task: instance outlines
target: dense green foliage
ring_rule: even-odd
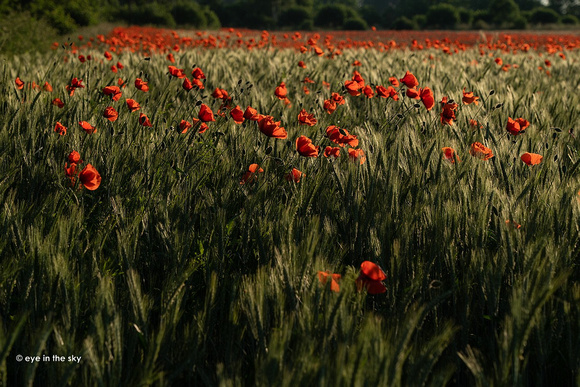
[[[202,67],[207,75],[204,91],[183,91],[180,80],[168,77],[164,55],[145,60],[136,54],[123,54],[119,59],[126,67],[114,76],[106,64],[63,63],[61,50],[47,55],[27,54],[3,61],[0,86],[0,233],[0,384],[5,385],[241,385],[483,385],[578,384],[580,357],[580,270],[579,137],[572,130],[580,118],[580,96],[569,88],[579,82],[578,52],[568,52],[568,61],[553,62],[550,78],[536,69],[546,57],[502,53],[503,60],[520,66],[507,72],[474,49],[451,56],[434,50],[436,61],[424,61],[428,52],[347,50],[339,60],[309,57],[307,71],[295,65],[303,57],[292,51],[199,50],[175,54],[180,68]],[[388,76],[402,77],[408,69],[440,99],[444,95],[461,103],[462,89],[474,90],[481,103],[460,106],[454,126],[441,126],[437,104],[430,112],[408,100],[350,98],[331,115],[322,110],[322,101],[351,78],[355,58],[363,64],[357,68],[369,83],[388,85]],[[207,95],[216,87],[224,87],[242,108],[251,105],[261,113],[274,115],[288,131],[288,141],[269,138],[260,133],[253,121],[241,126],[218,115],[206,133],[178,132],[179,121],[197,116],[199,100],[217,110],[220,103]],[[338,159],[300,157],[295,151],[294,138],[305,133],[323,147],[330,144],[323,130],[336,123],[358,137],[368,159],[364,164],[350,162],[344,152]],[[103,182],[95,192],[70,186],[64,172],[66,157],[74,149],[99,170]],[[379,263],[387,274],[387,294],[371,296],[356,290],[354,282],[363,259]],[[80,364],[64,362],[16,363],[15,355],[82,355]],[[335,294],[317,280],[317,270],[342,273],[341,291]],[[118,103],[102,94],[102,88],[116,83],[119,76],[131,80]],[[15,77],[53,84],[54,93],[14,88]],[[525,134],[513,136],[505,132],[507,117],[525,117],[531,123]],[[154,126],[140,127],[135,114],[127,111],[124,98],[135,98]],[[477,140],[493,149],[494,158],[484,161],[471,156],[468,149]],[[251,162],[265,168],[254,184],[238,184]],[[312,128],[298,125],[296,117],[302,107],[315,114],[318,124]],[[285,80],[292,103],[288,108],[272,94],[278,83]],[[525,151],[541,153],[545,161],[531,168],[519,160]],[[452,165],[440,155],[442,146],[454,146],[461,161]],[[283,177],[293,166],[307,174],[300,183],[289,183]],[[69,97],[64,88],[76,76],[87,86]],[[112,105],[121,113],[113,124],[102,117],[103,108]],[[140,75],[149,82],[149,93],[137,91],[130,82]],[[77,126],[82,119],[94,124],[98,131],[90,136]],[[305,75],[315,80],[308,95],[301,93]],[[69,128],[61,137],[53,129],[57,120]],[[65,101],[63,110],[50,104],[55,96]],[[482,126],[470,127],[469,119],[477,119]],[[523,224],[518,230],[507,219]]]

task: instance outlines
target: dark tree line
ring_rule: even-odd
[[[331,29],[366,29],[373,25],[378,28],[411,29],[440,28],[450,29],[521,28],[541,24],[577,24],[580,16],[580,0],[550,0],[547,8],[538,0],[385,0],[194,0],[0,0],[0,11],[5,15],[24,13],[37,20],[42,20],[62,34],[74,31],[77,27],[90,25],[105,21],[145,25],[177,26],[210,29],[225,26],[264,29],[295,29],[308,30],[316,28]]]

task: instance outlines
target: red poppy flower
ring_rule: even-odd
[[[228,92],[226,90],[218,88],[216,88],[212,94],[212,98],[213,97],[217,99],[224,99],[224,100],[229,98]]]
[[[359,161],[361,165],[366,161],[366,156],[364,155],[364,151],[361,149],[356,149],[350,148],[352,149],[348,149],[349,157],[350,160],[354,162]]]
[[[236,124],[242,124],[244,121],[244,113],[239,106],[236,106],[235,108],[230,111],[230,115]]]
[[[198,133],[202,134],[203,133],[208,130],[209,126],[206,124],[208,123],[202,122],[199,128]]]
[[[308,77],[305,77],[303,81],[301,82],[305,83],[309,83],[313,84],[316,82],[312,80]]]
[[[302,136],[298,137],[296,141],[296,148],[299,154],[305,157],[318,157],[319,150],[320,146],[315,146],[312,144],[312,140],[307,137],[302,135]]]
[[[323,108],[326,110],[328,114],[332,114],[336,109],[337,107],[336,103],[330,100],[325,100],[324,103]]]
[[[185,77],[183,82],[182,85],[183,89],[187,91],[190,91],[194,86],[192,82],[186,77]]]
[[[333,147],[327,146],[324,151],[324,153],[323,153],[325,157],[330,157],[331,155],[335,157],[336,158],[340,156],[340,147]]]
[[[67,129],[66,127],[59,122],[57,122],[55,126],[55,127],[54,131],[62,136],[62,135],[66,135]]]
[[[287,98],[287,91],[286,86],[284,82],[281,82],[279,86],[275,88],[275,96],[277,97],[281,100],[283,100]]]
[[[181,120],[180,124],[179,125],[181,133],[183,134],[187,133],[188,129],[190,129],[192,126],[193,125],[189,122],[185,120]]]
[[[80,154],[76,151],[73,150],[68,156],[67,158],[69,163],[79,164],[83,162],[81,159]]]
[[[173,54],[172,53],[168,53],[170,54],[167,54],[166,58],[169,62],[174,63],[175,63],[175,59]]]
[[[390,77],[389,79],[389,83],[390,82],[392,86],[397,87],[399,86],[399,82],[397,78],[395,77]]]
[[[387,98],[391,97],[393,100],[397,101],[399,98],[397,91],[391,86],[390,85],[387,89],[383,86],[377,86],[376,89],[377,93],[380,97]]]
[[[149,90],[148,82],[144,82],[142,79],[138,78],[135,81],[135,87],[141,91],[146,92],[150,91]]]
[[[147,127],[152,127],[152,125],[150,122],[149,118],[144,113],[140,113],[139,120],[140,125]]]
[[[433,93],[431,89],[427,87],[419,89],[419,95],[422,102],[428,111],[432,109],[434,105],[434,98]]]
[[[305,69],[306,67],[305,63],[303,61],[299,61],[298,64],[298,66]]]
[[[338,127],[334,125],[330,125],[332,126],[327,127],[326,132],[328,138],[333,142],[337,144],[342,147],[347,144],[352,147],[357,147],[359,142],[356,136],[349,134],[347,130]]]
[[[79,55],[78,58],[81,63],[85,63],[86,61],[86,59],[84,55]]]
[[[410,98],[419,100],[420,98],[419,92],[416,89],[412,88],[408,88],[406,91],[406,96]]]
[[[287,139],[287,134],[286,130],[282,127],[280,127],[280,121],[275,122],[273,117],[268,115],[269,116],[264,116],[258,121],[258,125],[261,132],[267,136],[276,138],[281,139]]]
[[[258,115],[257,110],[249,106],[248,106],[245,111],[244,114],[244,118],[248,120],[257,121],[261,118],[259,114]]]
[[[329,271],[324,272],[322,271],[318,271],[318,278],[320,282],[322,285],[326,285],[328,281],[329,277],[331,280],[331,291],[335,292],[339,292],[340,291],[340,287],[338,282],[341,278],[340,274],[333,273],[332,275]]]
[[[357,71],[355,70],[353,73],[353,75],[352,80],[357,82],[358,83],[360,88],[364,88],[365,84],[365,81],[361,74]]]
[[[69,96],[72,96],[77,88],[83,88],[86,86],[82,85],[82,80],[80,80],[75,77],[75,78],[72,79],[70,84],[66,86],[66,90],[69,92]]]
[[[440,114],[440,119],[442,124],[453,125],[453,121],[457,119],[456,118],[455,111],[458,105],[455,103],[445,103],[442,110]],[[446,99],[446,97],[443,98]]]
[[[113,101],[117,101],[121,98],[122,94],[119,87],[117,86],[108,86],[104,88],[103,89],[103,94],[111,96]]]
[[[117,62],[116,66],[118,69],[122,69],[125,67],[119,62]]]
[[[450,147],[443,147],[442,149],[444,158],[448,160],[452,163],[455,163],[456,158],[458,162],[460,162],[459,158],[458,158],[454,149]]]
[[[52,86],[47,82],[45,82],[45,84],[43,86],[43,90],[47,92],[52,92],[53,90]]]
[[[198,67],[197,67],[192,70],[192,77],[195,79],[206,79],[206,77],[202,70]]]
[[[130,111],[130,112],[134,112],[138,110],[140,110],[140,106],[138,102],[132,99],[126,99],[126,103],[128,108]]]
[[[374,263],[369,261],[364,261],[361,265],[361,271],[359,276],[356,281],[357,287],[360,291],[364,285],[367,290],[368,294],[380,294],[386,292],[386,288],[382,282],[382,281],[386,279],[386,275],[380,267]]]
[[[473,92],[465,92],[465,87],[463,90],[463,95],[462,100],[464,104],[468,104],[475,103],[477,106],[479,97],[473,95]]]
[[[94,127],[89,123],[85,121],[80,121],[79,124],[84,131],[88,134],[91,134],[96,133],[97,129]]]
[[[100,185],[101,181],[101,177],[97,170],[90,164],[87,164],[85,168],[80,172],[79,177],[81,184],[89,190],[96,190]]]
[[[499,66],[502,66],[503,64],[503,63],[502,59],[498,57],[498,58],[495,59],[495,63]]]
[[[117,73],[118,71],[116,66],[111,66],[111,68],[110,68],[112,72]]]
[[[201,90],[205,89],[205,87],[203,83],[200,79],[193,79],[192,84],[193,82],[194,87],[196,87]]]
[[[242,185],[249,183],[251,183],[257,180],[257,174],[259,173],[263,173],[264,171],[263,169],[259,167],[259,165],[254,163],[249,166],[248,170],[243,176],[239,183]]]
[[[363,92],[367,98],[372,98],[374,96],[374,92],[371,86],[370,85],[366,85],[363,89]]]
[[[483,126],[478,123],[479,122],[473,119],[470,119],[469,124],[472,127],[477,128],[479,126],[481,128],[483,128]]]
[[[344,105],[345,103],[344,99],[340,94],[333,92],[331,95],[331,100],[337,104],[338,105]]]
[[[112,107],[110,106],[106,108],[103,114],[103,116],[107,119],[112,122],[116,121],[118,118],[118,112]]]
[[[519,119],[514,120],[510,117],[508,117],[507,127],[506,130],[513,135],[517,135],[522,133],[529,125],[528,121],[522,118],[517,118]]]
[[[68,163],[65,163],[65,176],[70,179],[70,186],[74,186],[76,182],[76,175],[78,174],[77,165],[78,164],[72,163],[69,167]]]
[[[405,75],[401,80],[400,78],[401,83],[406,84],[404,85],[411,89],[414,88],[419,85],[417,78],[410,72],[408,70]]]
[[[495,157],[494,156],[491,150],[482,144],[478,142],[474,142],[476,143],[471,144],[470,154],[475,157],[479,158],[485,161],[493,157]]]
[[[306,176],[303,172],[302,172],[295,168],[293,168],[292,171],[285,176],[286,180],[292,182],[298,183],[302,180],[300,179]]]
[[[177,78],[184,78],[185,76],[183,69],[179,69],[176,67],[171,65],[169,66],[168,67],[169,73],[173,76]]]
[[[60,107],[58,108],[63,108],[65,105],[63,101],[58,98],[54,98],[51,103],[54,105]]]
[[[112,54],[111,54],[107,51],[105,51],[104,55],[106,59],[110,61],[111,59],[112,61]]]
[[[212,110],[205,104],[201,104],[200,113],[199,111],[198,117],[201,121],[206,122],[210,122],[215,121],[214,115]]]
[[[298,115],[298,120],[301,125],[303,125],[314,126],[317,122],[317,121],[313,114],[311,114],[307,113],[305,109],[302,109]]]
[[[360,91],[360,86],[358,82],[353,80],[348,80],[346,81],[345,82],[345,87],[347,92],[352,96],[358,96],[362,93]]]
[[[541,163],[544,157],[538,154],[526,152],[527,153],[522,154],[521,156],[521,160],[528,165],[536,165]]]

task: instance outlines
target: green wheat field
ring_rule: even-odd
[[[147,386],[151,385],[368,386],[507,386],[580,384],[580,268],[580,53],[568,49],[564,58],[544,53],[489,51],[482,56],[476,47],[448,55],[440,50],[396,50],[346,49],[333,59],[293,50],[194,49],[174,52],[175,64],[164,55],[123,52],[108,62],[100,48],[86,51],[95,58],[83,64],[63,46],[44,54],[31,53],[1,58],[0,90],[0,386]],[[288,132],[285,139],[266,136],[254,120],[235,123],[229,112],[236,106],[270,116]],[[390,87],[389,77],[399,79],[398,99],[347,94],[345,85],[359,71],[366,85]],[[357,282],[363,260],[377,264],[386,274],[384,293],[372,294]],[[354,159],[326,135],[332,124],[357,137],[364,156]],[[433,92],[435,105],[429,111],[422,100],[409,98],[401,80],[408,71]],[[184,90],[183,79],[170,75],[169,64],[184,70],[187,80],[196,66],[204,72],[203,89]],[[215,114],[204,133],[198,123],[182,134],[180,122],[197,120],[202,102]],[[304,134],[319,148],[318,157],[301,156],[295,140]],[[456,104],[452,125],[442,123],[442,98]],[[322,107],[334,91],[346,101],[330,114]],[[530,125],[516,136],[507,130],[509,119],[526,119]],[[340,273],[339,291],[320,279],[319,272]],[[89,163],[101,177],[100,184],[80,178]],[[486,159],[470,149],[476,141],[490,149],[494,157]],[[314,127],[298,123],[301,109],[317,118]],[[539,165],[527,165],[520,157],[527,152],[543,156]],[[122,96],[116,101],[102,91],[106,86],[118,86]],[[67,157],[75,150],[81,157],[74,172]],[[284,81],[289,104],[274,94]],[[113,122],[102,115],[110,105],[119,113]],[[216,88],[225,89],[232,101],[211,96]],[[339,147],[339,157],[322,155],[327,146]],[[463,103],[463,90],[478,97],[477,103]],[[81,357],[79,361],[54,361],[53,355]],[[137,77],[148,83],[147,93],[134,87]],[[141,110],[130,112],[125,99],[137,101]],[[294,168],[303,173],[299,181],[286,177]],[[92,134],[80,128],[84,120],[96,129]],[[70,96],[71,79],[83,80]],[[66,127],[66,135],[54,131],[57,122]],[[264,171],[246,175],[252,163]],[[498,57],[511,66],[507,70],[495,62]],[[444,146],[455,150],[451,158],[445,157]],[[116,73],[109,68],[118,61],[123,65]],[[51,102],[57,97],[65,104],[61,109]],[[54,91],[42,90],[47,81]]]

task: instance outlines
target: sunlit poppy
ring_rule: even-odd
[[[275,96],[279,98],[281,100],[283,100],[287,98],[287,91],[286,87],[285,82],[281,82],[279,86],[275,88]]]
[[[259,130],[264,134],[270,137],[281,139],[287,139],[287,134],[286,130],[282,127],[280,127],[280,121],[276,122],[272,116],[267,115],[262,117],[258,122]]]
[[[469,104],[474,103],[477,105],[478,105],[478,101],[479,97],[475,96],[474,96],[473,92],[466,92],[464,87],[463,92],[462,102],[465,104]]]
[[[58,98],[56,98],[52,100],[51,104],[60,107],[58,108],[63,108],[65,106],[64,102],[60,99]]]
[[[128,108],[130,111],[130,112],[134,112],[138,110],[140,110],[140,104],[136,101],[132,99],[126,99],[126,103]]]
[[[499,58],[495,58],[495,62],[498,66],[502,66],[503,65],[503,61],[502,59],[498,57]]]
[[[152,125],[150,122],[149,118],[144,113],[140,113],[139,120],[139,124],[146,127],[152,127]]]
[[[244,113],[239,106],[236,106],[235,108],[230,111],[230,115],[236,124],[242,124],[244,121]]]
[[[185,120],[181,120],[180,124],[179,125],[180,130],[182,134],[188,133],[187,132],[192,126],[193,125],[189,122]]]
[[[410,89],[414,88],[419,85],[417,78],[411,73],[412,72],[407,71],[404,77],[400,79],[400,82],[404,84]]]
[[[312,144],[312,140],[307,137],[303,135],[298,137],[296,141],[296,149],[301,156],[308,157],[318,157],[319,150],[320,146],[315,146]]]
[[[52,92],[53,90],[52,86],[47,82],[45,82],[45,84],[43,86],[43,90],[47,92]]]
[[[208,123],[202,122],[200,126],[199,125],[198,133],[202,134],[203,133],[208,130],[209,126],[206,124]]]
[[[485,161],[493,157],[495,157],[494,156],[491,150],[482,144],[478,142],[473,142],[475,143],[471,144],[470,153],[473,156],[481,159]]]
[[[361,66],[361,62],[357,60],[355,60],[352,64],[352,66]]]
[[[149,90],[148,82],[146,82],[139,78],[138,77],[135,81],[135,87],[141,91],[146,92],[150,91]]]
[[[376,87],[377,94],[381,97],[383,98],[387,98],[391,97],[393,100],[397,101],[399,98],[397,91],[392,87],[394,86],[390,86],[387,88],[381,85],[380,85]]]
[[[454,149],[450,147],[443,147],[442,149],[443,153],[443,157],[452,163],[456,163],[455,162],[456,159],[459,163],[460,161]]]
[[[406,96],[410,98],[419,100],[420,98],[419,92],[416,89],[412,88],[408,88],[406,91]]]
[[[390,77],[389,79],[389,83],[390,82],[392,86],[397,87],[399,86],[399,82],[397,78],[395,77]]]
[[[453,125],[453,121],[457,119],[456,118],[455,112],[459,104],[449,101],[448,103],[448,99],[445,95],[440,103],[442,106],[442,110],[440,114],[440,120],[443,125]]]
[[[433,93],[431,89],[427,87],[423,88],[419,88],[419,95],[422,102],[428,111],[432,109],[434,105],[434,98]]]
[[[344,99],[340,94],[333,92],[331,95],[331,100],[337,104],[338,105],[344,105],[345,103]]]
[[[366,161],[366,157],[363,150],[361,149],[356,149],[350,148],[349,150],[348,148],[349,159],[354,162],[358,161],[361,165]]]
[[[368,294],[374,295],[384,293],[386,292],[386,288],[382,282],[382,281],[386,279],[386,275],[380,267],[374,263],[369,261],[364,261],[361,265],[361,270],[359,276],[356,281],[356,284],[359,291],[364,287],[367,289]]]
[[[104,110],[103,116],[107,119],[112,122],[116,121],[118,117],[118,113],[111,105]]]
[[[206,79],[206,77],[202,70],[198,67],[197,67],[192,70],[192,77],[195,79]]]
[[[166,58],[169,62],[174,63],[175,63],[175,59],[173,54],[172,53],[168,53],[170,54],[167,54]]]
[[[360,89],[361,88],[358,82],[353,80],[348,80],[346,81],[345,82],[345,87],[347,92],[352,96],[358,96],[361,94]]]
[[[70,167],[67,162],[66,164],[65,162],[65,175],[70,181],[70,183],[69,183],[71,187],[75,185],[76,181],[76,177],[78,173],[77,164],[75,163],[70,164]]]
[[[205,88],[204,83],[200,80],[202,79],[193,79],[192,82],[194,87],[196,87],[201,90],[204,90]]]
[[[521,156],[521,160],[528,165],[536,165],[541,163],[544,157],[538,154],[526,152],[527,153],[522,154]]]
[[[189,92],[194,86],[192,82],[186,77],[185,76],[182,84],[182,88],[185,90]]]
[[[228,92],[225,90],[220,88],[216,88],[212,94],[211,93],[212,97],[213,97],[217,99],[228,99],[229,97]]]
[[[103,94],[111,96],[113,101],[117,101],[121,98],[122,94],[119,87],[117,86],[108,86],[104,88],[103,89]]]
[[[341,147],[348,145],[352,147],[357,147],[359,142],[356,136],[349,134],[347,130],[338,127],[334,125],[330,125],[332,126],[327,127],[326,132],[328,138],[333,142],[337,144]]]
[[[324,156],[327,157],[333,156],[336,158],[340,156],[340,147],[333,147],[327,146],[324,151]]]
[[[177,78],[184,78],[185,76],[183,69],[179,69],[176,67],[171,65],[169,66],[168,67],[169,73],[173,76]]]
[[[328,112],[326,113],[331,114],[336,110],[337,106],[336,103],[329,99],[324,101],[323,108]]]
[[[317,121],[313,114],[311,114],[307,113],[305,109],[302,109],[298,115],[298,120],[301,125],[303,125],[314,126],[317,122]]]
[[[508,120],[506,130],[513,135],[517,135],[522,133],[529,125],[528,121],[522,118],[518,118],[514,120],[510,117],[508,117]]]
[[[73,150],[68,156],[67,159],[69,163],[79,164],[84,162],[81,160],[81,156],[80,156],[79,152]]]
[[[66,127],[59,122],[57,122],[55,126],[55,127],[54,131],[62,136],[62,135],[66,135],[67,129]]]
[[[304,69],[306,68],[306,63],[305,65],[304,61],[299,61],[298,63],[298,67],[300,67]]]
[[[262,117],[257,113],[257,110],[249,106],[248,106],[245,111],[244,114],[244,118],[248,120],[255,121],[260,121],[258,120]]]
[[[303,177],[307,176],[302,172],[295,168],[293,168],[292,171],[285,176],[286,180],[292,182],[299,183]]]
[[[80,80],[76,77],[72,79],[70,84],[66,86],[66,90],[69,92],[69,96],[73,96],[74,93],[77,88],[83,88],[86,86],[82,85],[82,79]]]
[[[96,133],[97,129],[91,125],[91,124],[86,121],[80,121],[79,124],[84,131],[88,134],[92,134]]]
[[[104,55],[106,59],[110,61],[111,59],[112,61],[112,54],[107,51],[105,51]]]
[[[99,173],[91,164],[87,164],[85,168],[80,172],[79,177],[82,186],[86,187],[89,190],[96,190],[100,185],[101,181],[101,177]]]
[[[318,271],[318,277],[319,281],[322,285],[326,285],[330,277],[331,281],[331,286],[330,284],[331,291],[335,292],[339,292],[340,290],[339,282],[337,282],[341,279],[341,275],[339,274],[334,273],[332,274],[328,271],[324,272],[322,271]]]
[[[512,220],[509,220],[509,219],[505,221],[506,225],[511,227],[515,229],[520,229],[521,227],[521,225]]]
[[[242,185],[251,183],[257,180],[257,174],[259,173],[263,173],[264,171],[263,169],[259,167],[259,165],[254,163],[249,166],[248,171],[244,174],[239,183]]]
[[[210,122],[215,121],[214,114],[212,110],[205,104],[201,104],[200,113],[199,111],[198,117],[201,121],[206,122]]]
[[[363,92],[367,98],[372,98],[374,96],[374,92],[371,86],[370,85],[366,85],[363,89]]]

